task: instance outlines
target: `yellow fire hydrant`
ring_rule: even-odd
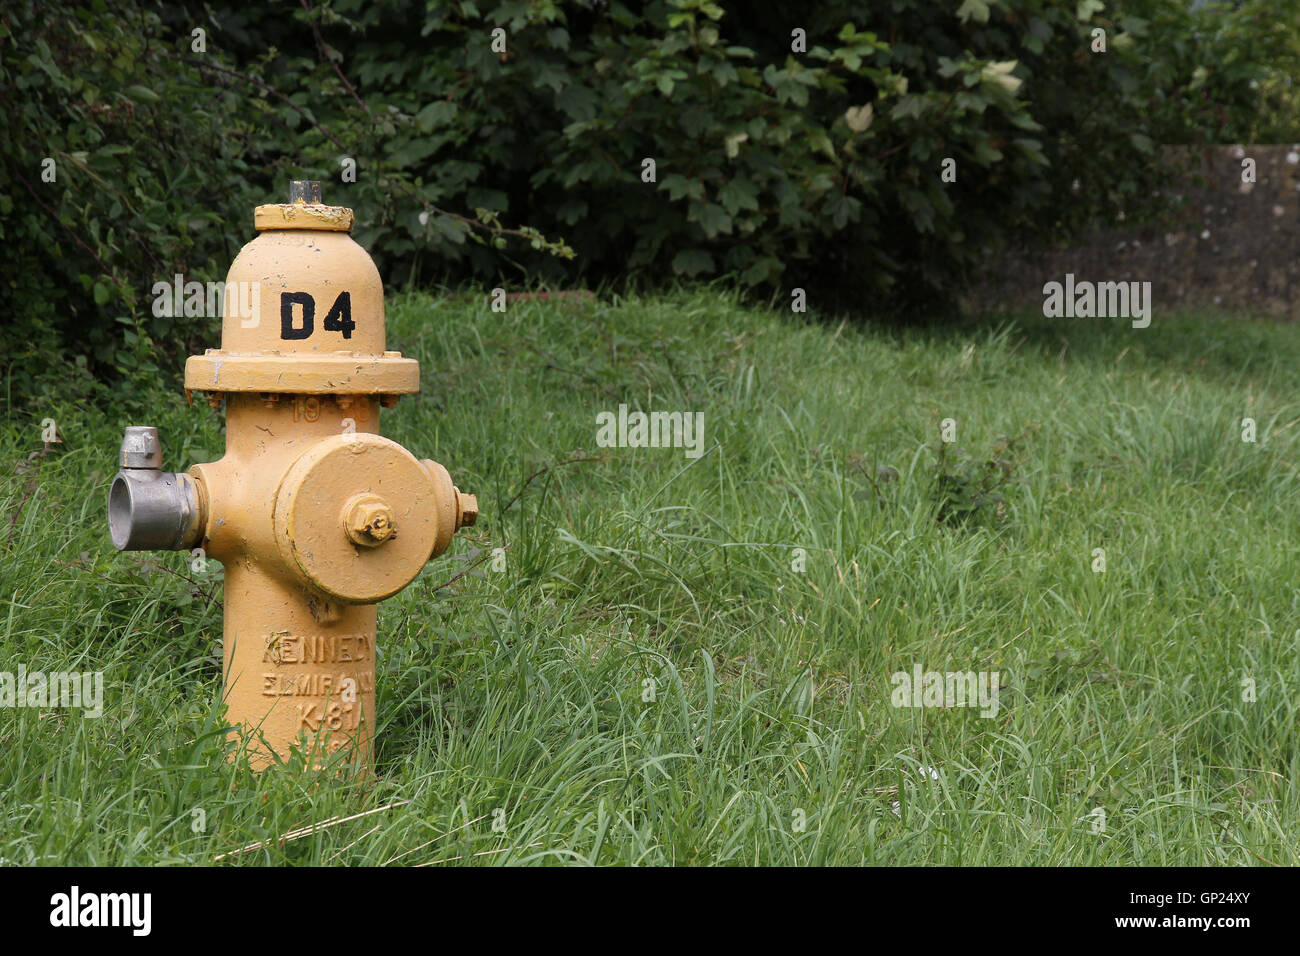
[[[477,499],[458,490],[445,468],[379,435],[380,409],[419,389],[419,363],[387,349],[381,277],[366,251],[350,237],[353,210],[321,204],[319,182],[293,182],[289,203],[255,208],[256,237],[233,260],[225,289],[221,347],[187,359],[185,391],[206,393],[213,409],[226,405],[226,454],[183,474],[164,473],[156,428],[129,426],[123,439],[119,472],[111,486],[108,523],[118,550],[193,549],[225,565],[223,671],[228,720],[245,741],[255,770],[301,747],[313,767],[328,753],[353,744],[358,761],[370,764],[375,716],[376,603],[407,587],[428,560],[446,551],[456,530],[477,520]]]

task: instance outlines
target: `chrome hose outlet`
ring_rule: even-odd
[[[162,455],[157,429],[149,426],[131,426],[126,428],[119,456],[120,470],[112,483],[108,504],[110,533],[114,546],[119,550],[186,550],[198,544],[203,528],[201,499],[195,481],[188,474],[161,472]]]

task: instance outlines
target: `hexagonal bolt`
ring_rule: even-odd
[[[119,468],[161,470],[162,454],[157,428],[152,426],[127,426],[125,430],[119,453]]]
[[[478,505],[476,495],[460,492],[459,488],[455,488],[458,515],[457,520],[457,528],[475,525],[478,515]]]
[[[344,507],[343,518],[345,530],[350,540],[355,544],[366,547],[376,547],[393,538],[396,532],[395,521],[390,507],[380,496],[369,493],[353,496]]]

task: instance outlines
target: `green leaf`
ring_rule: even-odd
[[[427,133],[438,127],[448,125],[456,116],[458,109],[457,104],[439,100],[428,104],[414,115],[414,123],[420,131]]]
[[[749,139],[749,134],[743,131],[737,131],[726,136],[724,141],[726,154],[728,158],[736,158],[739,153],[739,148],[741,144]]]
[[[690,249],[679,252],[673,259],[671,266],[675,274],[691,277],[703,273],[712,273],[715,268],[715,263],[711,254],[705,250],[695,249]]]
[[[1076,10],[1076,19],[1080,21],[1089,21],[1094,13],[1100,12],[1105,8],[1105,4],[1100,0],[1079,0]]]
[[[869,103],[859,107],[849,107],[844,114],[845,121],[851,131],[855,133],[863,132],[871,125],[873,117],[873,105]]]
[[[901,97],[890,113],[892,119],[901,119],[909,117],[919,117],[925,108],[925,100],[919,95],[912,94]]]
[[[753,183],[748,178],[737,177],[721,187],[718,193],[718,198],[729,214],[733,215],[743,210],[758,211],[757,191]]]
[[[817,129],[808,134],[808,141],[811,146],[825,155],[833,162],[838,162],[834,147],[830,139],[825,130]]]
[[[981,0],[963,0],[957,12],[958,19],[965,23],[972,19],[980,23],[985,23],[989,20],[990,10],[989,4]]]
[[[435,232],[444,239],[457,245],[465,244],[468,231],[468,226],[460,221],[444,215],[438,215],[433,218],[432,223]]]
[[[1018,138],[1012,141],[1026,156],[1039,165],[1046,166],[1050,164],[1041,149],[1041,142],[1037,140],[1028,138]]]
[[[779,276],[783,270],[784,264],[780,259],[773,256],[765,256],[758,259],[743,271],[740,278],[742,282],[748,285],[756,285]]]
[[[161,101],[161,97],[153,90],[148,87],[141,85],[133,85],[127,87],[124,92],[130,98],[138,102],[156,103]]]
[[[987,167],[1003,158],[1003,154],[998,150],[994,148],[985,140],[981,140],[974,145],[974,159],[981,165]]]
[[[687,180],[682,174],[672,173],[665,177],[659,184],[659,189],[668,191],[670,200],[676,201],[686,197],[697,198],[703,198],[703,185],[696,179]]]
[[[720,233],[730,233],[732,229],[732,220],[721,205],[714,203],[704,201],[700,202],[692,202],[688,214],[688,221],[695,221],[701,226],[707,238],[712,239]]]

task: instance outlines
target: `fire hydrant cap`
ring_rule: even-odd
[[[406,450],[393,441],[373,434],[337,435],[316,444],[290,467],[276,495],[274,514],[275,533],[283,556],[305,577],[305,583],[345,603],[370,604],[392,596],[412,581],[426,562],[435,541],[434,488],[426,469]]]
[[[419,363],[387,348],[382,277],[369,254],[348,235],[353,210],[322,204],[319,182],[295,182],[290,203],[259,206],[255,214],[258,236],[242,248],[228,269],[223,306],[221,347],[188,358],[185,368],[185,388],[218,396],[234,393],[334,395],[373,395],[384,399],[419,391]]]
[[[255,228],[259,232],[269,230],[304,229],[349,232],[354,222],[354,214],[351,208],[325,205],[322,201],[321,183],[317,181],[293,180],[290,189],[290,202],[286,204],[269,204],[256,207],[254,216]]]

